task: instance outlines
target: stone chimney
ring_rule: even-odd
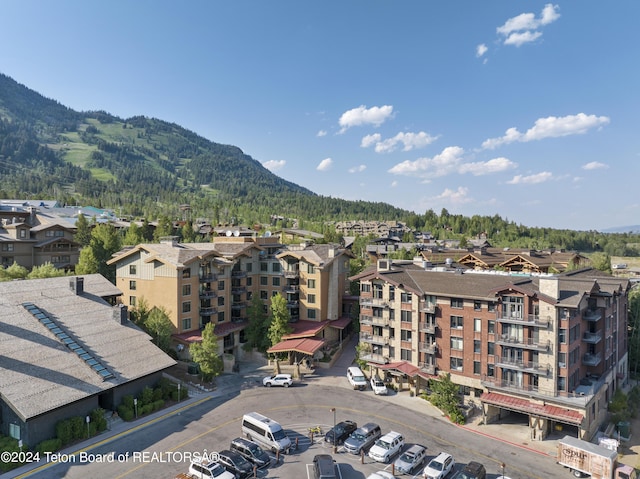
[[[70,288],[76,295],[81,296],[83,295],[84,289],[84,278],[75,276],[77,277],[72,277],[70,280]]]

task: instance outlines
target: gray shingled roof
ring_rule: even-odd
[[[4,401],[21,417],[25,420],[89,396],[172,366],[176,362],[151,342],[150,336],[131,324],[122,326],[112,307],[100,297],[122,293],[101,275],[86,275],[84,279],[84,295],[78,296],[71,290],[69,277],[16,281],[0,283],[0,305],[2,312],[0,319],[0,388]],[[37,319],[22,306],[26,302],[31,302],[53,319],[71,337],[111,372],[115,377],[105,381]]]

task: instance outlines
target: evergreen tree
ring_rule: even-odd
[[[82,247],[88,246],[91,238],[91,227],[85,216],[83,214],[79,214],[76,223],[76,232],[74,236],[74,240]]]
[[[269,318],[265,310],[263,302],[258,295],[254,294],[247,309],[247,314],[249,323],[245,330],[245,336],[247,340],[246,349],[255,348],[259,351],[264,352],[270,347],[268,334],[269,328]]]
[[[271,313],[270,324],[268,332],[268,336],[272,346],[280,342],[283,336],[291,332],[293,328],[289,325],[290,317],[290,313],[287,308],[287,303],[285,298],[279,293],[271,298]]]
[[[27,279],[47,278],[64,276],[66,275],[65,271],[57,268],[52,264],[52,263],[48,262],[42,265],[33,267],[31,271],[27,276]]]
[[[130,226],[128,227],[125,235],[122,241],[123,245],[132,246],[138,245],[144,241],[141,228],[135,223],[131,222]]]
[[[161,238],[173,236],[174,234],[173,224],[170,218],[165,215],[158,220],[158,224],[155,230],[153,235],[154,241],[159,242]]]
[[[79,263],[76,267],[76,271],[80,274],[100,273],[111,282],[115,284],[115,266],[111,266],[106,264],[113,254],[120,250],[121,246],[120,238],[114,226],[110,224],[99,224],[92,230],[90,244],[80,251]]]
[[[202,333],[202,341],[190,345],[190,353],[193,361],[199,365],[203,380],[210,381],[215,377],[221,374],[223,370],[223,362],[219,354],[218,339],[214,332],[214,323],[207,323]]]
[[[164,307],[154,307],[150,312],[144,323],[145,328],[154,339],[157,346],[166,351],[170,348],[170,338],[174,328],[167,312]]]

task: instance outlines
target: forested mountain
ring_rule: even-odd
[[[154,219],[161,215],[177,216],[179,204],[190,204],[194,215],[208,218],[216,222],[243,221],[248,224],[267,221],[272,214],[288,217],[315,220],[357,218],[370,219],[402,219],[409,213],[384,203],[356,202],[321,196],[275,175],[235,146],[217,144],[175,124],[142,116],[121,119],[102,111],[76,112],[21,85],[0,73],[0,197],[56,199],[64,203],[89,205],[110,208],[121,213]]]

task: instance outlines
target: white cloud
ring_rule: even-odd
[[[286,164],[286,160],[270,160],[263,163],[262,164],[264,167],[273,172],[282,169]]]
[[[342,127],[339,133],[343,133],[349,128],[355,126],[368,125],[379,126],[384,123],[387,119],[391,118],[393,114],[393,106],[389,105],[385,105],[380,107],[374,107],[368,108],[364,105],[347,111],[342,114],[339,120],[339,125]]]
[[[553,179],[552,173],[548,172],[543,172],[527,176],[519,175],[514,176],[511,180],[506,183],[510,184],[537,184],[545,182]]]
[[[458,172],[462,174],[466,173],[470,173],[475,176],[479,176],[496,173],[516,168],[518,164],[506,158],[501,157],[495,158],[485,162],[476,162],[461,164],[458,169]]]
[[[332,166],[334,161],[330,158],[326,158],[321,161],[316,168],[319,171],[325,171],[329,170]]]
[[[552,116],[538,119],[532,127],[524,133],[519,132],[516,128],[509,128],[503,137],[488,139],[482,143],[482,147],[486,149],[493,149],[504,144],[508,144],[514,142],[527,142],[546,138],[561,137],[578,134],[584,134],[590,129],[608,124],[611,120],[605,116],[587,115],[583,113],[575,115],[570,115],[563,117],[556,117]]]
[[[488,47],[483,43],[484,44],[479,44],[476,48],[476,57],[481,57],[488,51]]]
[[[558,5],[554,5],[549,3],[544,6],[539,17],[532,13],[523,13],[507,20],[504,25],[497,28],[497,33],[505,37],[504,44],[509,45],[521,46],[522,44],[532,42],[539,38],[542,34],[539,29],[555,21],[560,17]]]
[[[318,137],[323,137],[327,135],[327,131],[325,130],[319,130],[316,135]]]
[[[582,166],[582,169],[586,170],[607,169],[609,168],[609,165],[595,161],[586,164]]]
[[[394,188],[397,187],[398,183],[395,179],[394,182],[393,180],[390,186]]]
[[[423,148],[434,142],[439,137],[430,135],[423,131],[416,133],[409,132],[405,133],[401,132],[391,138],[383,140],[380,134],[373,134],[363,137],[361,141],[361,147],[365,148],[375,145],[375,151],[378,153],[385,153],[394,151],[399,143],[403,145],[403,151],[410,151],[414,149]]]
[[[469,192],[468,188],[461,186],[454,190],[447,188],[439,195],[435,198],[438,200],[447,202],[451,204],[456,204],[456,205],[468,203],[473,202],[473,198],[468,196]]]
[[[389,173],[403,175],[415,175],[425,178],[432,178],[444,176],[456,171],[457,167],[462,161],[463,149],[456,146],[445,148],[440,154],[430,158],[420,158],[414,161],[407,160],[397,164],[388,170]]]
[[[349,173],[357,173],[362,172],[366,170],[366,165],[362,164],[356,167],[353,167],[348,170]]]

